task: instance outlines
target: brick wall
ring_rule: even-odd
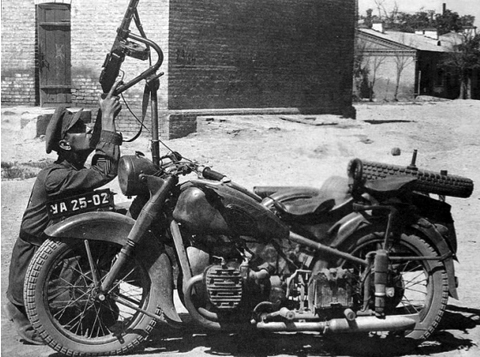
[[[169,109],[291,107],[324,109],[336,111],[343,106],[351,106],[351,92],[355,10],[355,0],[304,0],[295,2],[284,0],[212,0],[204,3],[194,0],[170,0],[170,20]]]
[[[168,121],[160,125],[160,131],[170,136],[172,131],[191,126],[190,119],[178,116],[175,123],[169,121],[166,110],[222,108],[314,108],[316,112],[339,113],[351,107],[353,49],[355,14],[355,0],[303,0],[294,2],[285,0],[211,0],[207,1],[187,0],[140,0],[138,10],[143,26],[148,37],[159,44],[164,53],[164,64],[159,71],[164,71],[158,95],[160,115]],[[110,50],[129,0],[76,0],[71,2],[72,106],[96,108],[100,87],[98,79],[105,56]],[[39,104],[35,92],[35,7],[35,1],[3,0],[2,5],[2,104]],[[141,116],[141,101],[144,84],[140,83],[128,91],[125,96],[135,114]],[[122,68],[127,81],[147,68],[148,63],[127,58]],[[125,132],[134,132],[140,127],[124,105],[118,127]],[[132,22],[131,29],[138,34]],[[149,127],[149,114],[145,123]]]
[[[3,0],[1,3],[2,8],[1,19],[1,69],[2,103],[7,104],[21,104],[36,105],[35,86],[35,8],[33,0],[27,1]]]

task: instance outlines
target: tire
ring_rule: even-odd
[[[114,299],[120,297],[132,304],[151,313],[160,314],[157,298],[150,293],[151,279],[146,269],[135,259],[131,259],[125,268],[121,270],[109,293],[99,297],[95,291],[85,243],[81,240],[69,240],[64,242],[47,240],[39,249],[32,260],[27,271],[24,293],[27,314],[33,326],[49,346],[62,354],[69,356],[85,356],[112,355],[126,352],[136,347],[149,335],[156,323],[155,319],[137,311]],[[100,279],[105,276],[121,247],[115,243],[99,241],[87,241]]]
[[[418,321],[412,331],[389,333],[393,336],[401,336],[414,340],[423,340],[429,337],[438,325],[446,309],[448,298],[448,282],[446,270],[443,264],[436,260],[409,260],[404,263],[391,260],[389,266],[389,281],[388,285],[394,292],[394,296],[387,297],[386,304],[386,315],[401,315],[418,314]],[[402,234],[400,238],[387,249],[389,256],[418,256],[435,257],[439,256],[432,246],[418,236],[411,234]],[[365,230],[353,235],[340,249],[348,252],[358,257],[365,258],[367,253],[382,248],[384,239],[383,232],[372,230]],[[356,266],[352,263],[343,262],[344,267],[351,268],[359,274],[363,268]],[[374,289],[373,284],[370,291],[373,297]],[[358,296],[363,296],[363,290]]]
[[[417,169],[413,169],[406,167],[362,160],[362,167],[363,171],[362,180],[376,180],[385,178],[393,175],[417,177],[417,181],[413,183],[413,189],[420,192],[436,194],[446,196],[450,196],[466,198],[472,194],[474,186],[473,181],[464,177],[446,174],[445,175],[431,171]],[[349,163],[348,172],[350,172],[350,167],[353,161]]]

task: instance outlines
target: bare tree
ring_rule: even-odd
[[[389,24],[389,27],[393,27],[393,26],[397,21],[398,16],[400,12],[399,11],[399,7],[396,1],[395,1],[393,5],[392,10],[387,14],[386,15],[387,20]]]
[[[368,75],[368,69],[365,65],[364,55],[365,51],[365,46],[366,46],[365,42],[361,41],[357,39],[355,43],[354,58],[353,78],[354,80],[354,97],[357,99],[363,98],[365,91],[365,86],[366,82],[365,79]]]
[[[393,100],[397,101],[398,99],[398,90],[400,86],[400,78],[402,77],[402,73],[404,69],[408,67],[408,65],[412,63],[414,59],[410,56],[406,56],[399,53],[400,54],[395,54],[395,60],[396,70],[395,75],[396,73],[395,80],[395,91],[393,94]]]
[[[381,66],[385,61],[387,57],[382,55],[383,56],[375,55],[377,56],[372,56],[369,61],[369,65],[368,68],[370,69],[369,82],[370,93],[369,100],[373,101],[374,92],[374,88],[376,81],[378,73],[378,71]]]
[[[375,83],[377,79],[379,69],[385,61],[387,57],[380,53],[376,52],[374,47],[370,43],[357,39],[355,47],[355,55],[354,78],[357,94],[362,98],[368,98],[369,101],[373,101]]]
[[[387,13],[388,14],[385,8],[385,4],[386,0],[374,0],[378,13],[378,17],[381,19],[387,17]]]
[[[398,93],[400,85],[401,77],[403,72],[413,61],[413,59],[411,55],[399,52],[398,53],[396,52],[394,56],[394,60],[396,67],[396,72],[394,96],[394,100],[398,102]]]
[[[378,18],[386,20],[391,21],[395,20],[396,17],[399,12],[399,8],[398,3],[394,1],[390,11],[388,11],[386,5],[389,2],[386,0],[374,0],[377,10],[378,14]]]
[[[374,88],[378,75],[379,68],[385,61],[387,57],[378,53],[375,53],[364,41],[357,41],[356,48],[356,65],[357,71],[355,72],[356,76],[355,77],[358,91],[364,99],[367,95],[370,102],[373,101],[374,93]]]

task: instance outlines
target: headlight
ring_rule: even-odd
[[[119,185],[123,194],[126,196],[133,196],[148,193],[147,185],[139,179],[139,174],[153,174],[159,171],[153,163],[153,162],[145,158],[140,152],[135,155],[125,155],[120,158],[118,166],[118,177]]]

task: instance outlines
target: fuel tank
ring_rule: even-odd
[[[268,241],[272,239],[283,239],[289,237],[289,229],[276,215],[249,196],[223,183],[212,182],[200,180],[193,180],[182,184],[180,194],[173,215],[174,219],[192,234],[217,234],[239,236],[250,236],[262,241]]]

